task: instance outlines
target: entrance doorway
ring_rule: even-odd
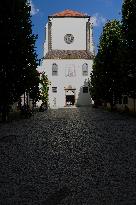
[[[65,105],[68,106],[74,106],[75,104],[75,89],[66,89],[65,92]]]
[[[67,105],[72,105],[72,107],[75,103],[75,96],[73,95],[66,95],[66,105],[69,106]]]

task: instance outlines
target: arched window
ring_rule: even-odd
[[[87,76],[88,74],[88,64],[86,63],[85,62],[82,66],[82,74],[83,76]]]
[[[53,63],[52,66],[52,76],[57,76],[58,74],[58,65],[55,63]]]

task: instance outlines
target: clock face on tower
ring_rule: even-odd
[[[64,40],[67,44],[71,44],[74,40],[74,36],[71,34],[67,34],[64,36]]]

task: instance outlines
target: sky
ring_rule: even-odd
[[[66,9],[69,9],[78,11],[87,14],[93,18],[94,25],[93,32],[94,43],[96,52],[97,52],[97,48],[99,43],[99,39],[102,32],[103,27],[108,20],[112,20],[114,19],[121,20],[121,12],[122,4],[123,0],[30,0],[31,7],[31,11],[33,28],[33,32],[34,34],[38,34],[38,38],[36,42],[36,51],[39,59],[43,57],[43,44],[45,40],[45,31],[44,29],[46,24],[48,20],[48,16],[58,12],[60,12]]]

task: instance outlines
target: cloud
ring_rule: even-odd
[[[98,13],[95,13],[92,17],[91,19],[93,24],[93,26],[98,27],[105,24],[107,20],[106,19],[106,18],[102,16]]]
[[[35,7],[35,6],[32,1],[33,0],[30,0],[31,11],[31,15],[36,15],[39,11],[39,9]]]

